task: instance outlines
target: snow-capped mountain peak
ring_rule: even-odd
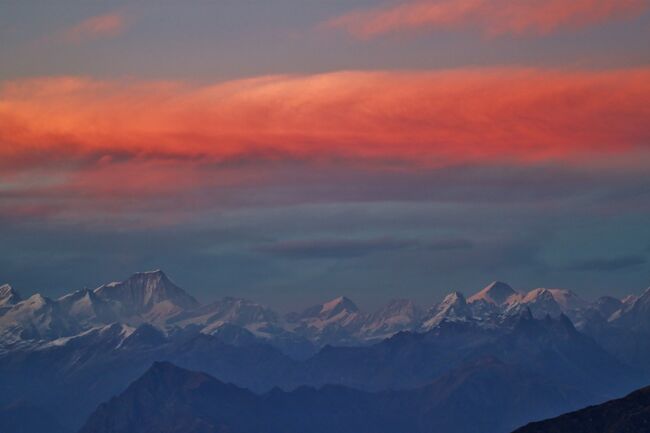
[[[0,344],[10,344],[20,340],[30,340],[49,339],[72,335],[81,328],[63,312],[57,302],[38,294],[34,294],[30,297],[11,306],[0,317]]]
[[[360,331],[362,338],[368,339],[387,338],[400,331],[414,329],[420,322],[423,316],[424,312],[412,301],[404,299],[397,299],[391,301],[386,305],[374,313],[370,315]]]
[[[252,332],[264,325],[272,324],[279,326],[280,318],[274,311],[262,305],[246,299],[230,297],[226,297],[220,300],[188,312],[182,313],[171,319],[170,323],[182,327],[190,325],[198,325],[203,327],[203,332],[210,334],[222,326],[227,323],[247,328]]]
[[[483,301],[489,304],[499,306],[505,304],[512,296],[518,293],[509,285],[500,281],[494,281],[477,293],[471,296],[467,301],[471,303]]]
[[[426,331],[431,330],[442,322],[445,321],[467,321],[471,316],[471,312],[468,306],[465,298],[463,294],[459,292],[452,292],[445,297],[441,303],[440,303],[428,311],[427,317],[423,323],[421,328]]]
[[[568,314],[573,316],[575,312],[588,306],[588,303],[570,290],[565,289],[545,288],[536,288],[523,295],[512,296],[507,303],[506,313],[510,314],[515,311],[519,310],[521,306],[528,306],[536,318],[541,318],[547,315],[554,317],[558,317],[562,314]]]
[[[348,313],[355,313],[359,311],[358,307],[348,298],[343,296],[341,296],[323,304],[321,309],[318,316],[332,317],[344,311]]]
[[[170,280],[161,270],[137,273],[122,282],[109,284],[101,286],[94,290],[94,294],[104,301],[116,302],[120,304],[122,315],[131,316],[140,316],[144,315],[155,321],[161,321],[184,310],[198,307],[198,302]]]
[[[563,311],[568,311],[586,307],[588,303],[571,290],[565,289],[548,289],[551,293],[556,302],[559,304]]]
[[[555,317],[559,316],[561,314],[562,310],[560,306],[556,301],[551,291],[545,288],[539,288],[530,291],[524,295],[512,300],[508,305],[506,312],[510,314],[521,311],[522,307],[526,307],[530,309],[533,315],[538,318],[548,315]]]
[[[365,322],[367,315],[363,314],[351,300],[345,297],[341,296],[323,304],[313,306],[300,313],[291,313],[286,316],[286,320],[292,331],[323,344],[338,344],[353,340]]]

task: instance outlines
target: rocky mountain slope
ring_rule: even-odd
[[[650,387],[646,387],[630,394],[625,397],[563,415],[553,419],[532,423],[515,431],[514,433],[641,433],[650,431]]]

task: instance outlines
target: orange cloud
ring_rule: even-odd
[[[599,24],[613,19],[637,15],[645,11],[650,5],[647,0],[498,0],[422,0],[406,2],[391,6],[354,11],[326,22],[324,27],[344,29],[357,37],[365,39],[388,33],[405,30],[424,29],[453,29],[464,28],[477,29],[488,35],[514,34],[519,35],[531,34],[542,35],[564,28],[573,28]]]
[[[108,82],[79,78],[56,78],[3,83],[0,92],[0,163],[5,169],[38,164],[68,164],[85,160],[164,159],[221,162],[243,160],[287,160],[332,161],[344,159],[369,162],[396,161],[424,166],[498,162],[581,161],[592,156],[624,153],[647,147],[650,142],[650,68],[599,72],[509,68],[503,69],[472,69],[431,72],[345,72],[306,76],[274,76],[228,82],[200,88],[177,83]]]
[[[118,13],[110,13],[91,17],[75,25],[64,32],[64,38],[68,41],[78,43],[86,40],[99,38],[114,37],[120,34],[124,31],[126,25],[126,21],[122,14]]]
[[[336,174],[317,176],[316,174],[351,170],[361,178],[408,172],[417,173],[450,166],[529,165],[557,163],[574,168],[582,166],[643,170],[650,154],[650,68],[605,71],[504,68],[413,72],[343,72],[315,75],[271,76],[199,86],[170,82],[103,81],[77,77],[43,78],[0,83],[0,217],[22,220],[85,221],[97,224],[153,225],[192,220],[204,211],[223,207],[293,201],[290,193],[313,181],[312,196],[341,181]],[[277,191],[265,196],[266,187]],[[295,173],[303,173],[297,182]]]

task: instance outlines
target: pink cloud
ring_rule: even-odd
[[[476,29],[487,35],[513,34],[518,35],[543,35],[562,29],[572,29],[599,24],[610,20],[638,15],[646,11],[650,4],[647,0],[496,0],[420,0],[405,2],[390,6],[357,10],[330,20],[323,25],[328,28],[341,28],[362,39],[366,39],[393,32],[423,29]]]
[[[255,191],[258,186],[288,181],[274,165],[297,164],[309,168],[346,165],[367,171],[394,169],[419,171],[458,165],[531,165],[550,162],[576,167],[595,164],[636,168],[647,161],[650,139],[650,68],[604,71],[501,68],[414,72],[344,72],[314,75],[270,76],[201,86],[164,82],[104,81],[75,77],[51,78],[11,81],[0,85],[0,179],[13,187],[1,192],[7,200],[0,207],[0,214],[20,210],[21,215],[45,214],[64,217],[118,215],[126,208],[153,213],[146,218],[156,219],[159,200],[172,196],[178,209],[191,210],[230,200],[240,186]]]
[[[52,78],[7,82],[0,89],[0,139],[8,145],[0,149],[0,158],[15,164],[86,158],[103,155],[118,157],[193,159],[204,158],[214,161],[245,159],[290,159],[317,160],[349,159],[366,161],[392,159],[427,165],[496,161],[581,160],[589,155],[626,152],[649,143],[650,72],[647,68],[609,71],[566,71],[545,69],[503,68],[499,69],[465,69],[430,72],[346,72],[301,76],[270,76],[193,88],[181,83],[96,81],[82,78]]]
[[[65,40],[77,43],[93,39],[114,37],[119,35],[125,30],[126,24],[126,20],[122,14],[114,12],[88,18],[66,30],[64,33]]]

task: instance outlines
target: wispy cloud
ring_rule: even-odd
[[[416,246],[418,242],[411,240],[387,238],[375,238],[371,239],[322,239],[304,240],[284,241],[258,247],[257,250],[263,252],[286,257],[304,259],[343,258],[359,257],[378,252],[398,250],[411,247]]]
[[[386,252],[407,249],[414,249],[432,251],[448,251],[469,249],[473,247],[473,243],[466,239],[453,238],[429,240],[403,239],[386,237],[378,238],[354,239],[310,239],[281,241],[256,247],[256,251],[289,258],[308,259],[354,258],[382,252]]]
[[[513,34],[518,35],[543,35],[562,29],[574,29],[598,24],[615,19],[636,16],[647,10],[650,4],[647,0],[508,0],[421,0],[408,1],[389,6],[357,10],[324,22],[323,27],[344,29],[359,38],[366,39],[393,32],[428,29],[476,29],[487,35]]]
[[[74,25],[63,32],[64,39],[69,42],[78,43],[90,40],[102,38],[111,38],[119,35],[126,29],[126,20],[122,13],[114,12],[88,18]]]
[[[0,139],[9,145],[0,148],[0,159],[4,167],[47,162],[105,158],[120,160],[132,158],[205,159],[215,162],[246,160],[305,160],[318,161],[346,159],[369,162],[395,161],[422,166],[442,166],[461,163],[563,161],[581,163],[590,156],[619,154],[647,148],[650,136],[647,120],[650,116],[650,69],[602,71],[566,71],[542,69],[507,68],[503,69],[465,69],[431,72],[346,72],[305,76],[275,76],[222,83],[198,88],[176,83],[106,82],[80,78],[55,78],[8,82],[0,87]]]
[[[638,267],[647,263],[647,259],[643,256],[637,255],[631,255],[625,256],[611,258],[595,259],[577,262],[567,267],[568,270],[579,271],[615,271]]]
[[[650,69],[602,71],[568,71],[541,69],[503,68],[416,72],[345,72],[317,75],[260,77],[199,87],[167,82],[103,81],[73,77],[10,81],[0,86],[0,181],[10,186],[1,191],[0,214],[50,215],[57,212],[70,213],[69,203],[76,202],[75,217],[86,212],[98,221],[103,215],[119,213],[126,205],[136,213],[144,209],[154,213],[169,195],[185,200],[174,208],[194,210],[220,203],[245,200],[231,190],[236,187],[248,188],[247,201],[283,202],[298,187],[291,172],[282,173],[283,164],[322,174],[323,178],[311,177],[313,200],[333,196],[359,200],[375,197],[428,197],[432,193],[414,180],[401,185],[403,177],[380,176],[395,181],[383,184],[367,173],[414,172],[455,167],[524,167],[555,162],[568,167],[588,167],[606,158],[609,165],[620,159],[627,169],[643,167],[644,155],[648,155],[650,106]],[[344,187],[313,167],[354,167],[358,177]],[[254,186],[280,184],[284,192],[262,198]],[[25,179],[43,179],[38,185],[25,183]],[[548,181],[545,188],[566,189]],[[453,183],[453,188],[462,188],[464,179]],[[500,198],[502,185],[494,185]],[[446,196],[443,190],[435,192],[437,197]],[[480,200],[490,195],[482,190]],[[31,196],[20,199],[27,189]]]

